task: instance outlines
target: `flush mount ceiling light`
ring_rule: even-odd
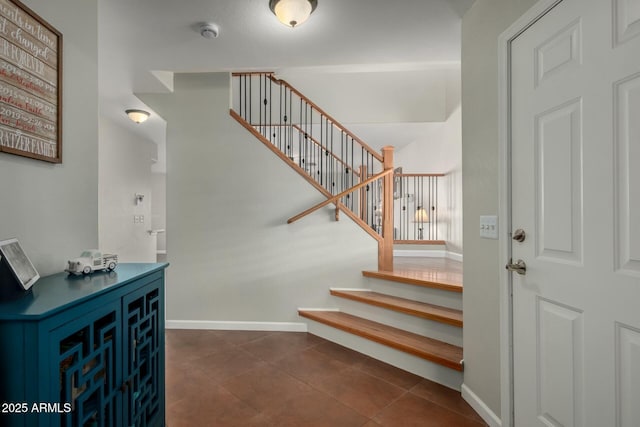
[[[143,110],[135,109],[129,109],[125,111],[125,112],[130,119],[136,123],[139,124],[145,121],[149,118],[150,114],[149,112]]]
[[[317,0],[269,0],[269,6],[280,22],[292,28],[298,26],[306,21],[310,15],[317,7]]]

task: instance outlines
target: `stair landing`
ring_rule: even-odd
[[[363,276],[388,280],[412,285],[428,287],[461,293],[463,290],[463,283],[462,262],[444,258],[402,257],[394,257],[394,271],[363,271]]]

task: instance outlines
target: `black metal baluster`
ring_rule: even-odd
[[[265,132],[268,140],[273,141],[271,134],[271,128],[270,124],[268,120],[268,110],[270,107],[270,95],[271,94],[267,95],[268,87],[267,74],[265,74],[264,77],[265,94],[264,101],[264,114]]]
[[[337,189],[336,193],[338,193],[342,192],[344,181],[345,172],[344,167],[344,165],[341,169],[339,184],[339,188]],[[344,160],[344,147],[343,142],[344,138],[344,134],[341,130],[340,139],[340,148],[341,154],[340,158]]]
[[[240,109],[239,113],[242,118],[245,118],[245,115],[244,110],[246,102],[242,102],[244,101],[243,96],[244,76],[240,75],[242,76],[239,76],[239,82],[240,102]]]
[[[309,166],[309,145],[308,134],[309,128],[308,108],[308,104],[305,100],[304,115],[304,157],[303,162],[307,168]],[[310,173],[310,169],[308,172]]]
[[[238,112],[241,117],[242,117],[242,110],[243,106],[242,101],[242,76],[238,75],[239,76],[234,76],[238,78]]]
[[[405,220],[404,229],[404,237],[406,240],[410,240],[409,229],[409,224],[408,217],[410,210],[409,208],[410,204],[410,195],[413,193],[414,203],[416,199],[416,195],[414,189],[411,189],[410,184],[410,177],[403,177],[403,182],[406,186],[406,207],[404,213],[404,222]]]
[[[433,177],[434,185],[434,191],[433,204],[434,206],[432,210],[432,223],[434,235],[433,236],[433,240],[438,240],[438,181],[439,177]]]
[[[331,187],[330,191],[332,194],[336,194],[335,191],[335,181],[336,177],[335,176],[336,164],[336,160],[332,157],[330,176],[331,178]],[[330,126],[331,134],[330,139],[331,153],[334,154],[334,146],[333,142],[334,134],[334,130],[333,126]]]
[[[293,116],[292,118],[293,110],[293,101],[292,92],[289,88],[289,122],[288,129],[289,137],[288,144],[289,156],[292,156],[293,144],[294,143],[293,138]]]
[[[290,111],[292,105],[287,103],[288,96],[287,98],[287,88],[285,85],[284,90],[284,115],[281,119],[283,123],[285,132],[284,137],[284,143],[285,153],[287,153],[287,156],[290,156],[290,146],[291,142],[290,135],[290,130],[288,124],[288,119],[290,120],[291,116]]]
[[[325,181],[323,174],[323,164],[324,156],[322,155],[325,150],[323,149],[325,142],[323,138],[324,134],[323,123],[323,116],[321,113],[320,118],[320,141],[319,148],[320,152],[319,161],[319,168],[320,174],[319,172],[320,182],[321,186],[326,189]]]
[[[355,178],[355,172],[354,174],[355,166],[355,160],[354,153],[355,155],[354,146],[354,141],[352,137],[351,139],[351,169],[352,171],[350,184],[350,188],[354,186]],[[352,211],[354,206],[353,204],[354,202],[352,197],[350,200],[350,208]]]
[[[423,181],[427,181],[426,182],[426,186],[428,187],[428,206],[424,209],[428,212],[427,213],[428,216],[432,216],[433,212],[432,207],[433,207],[432,200],[433,190],[434,192],[433,185],[433,181],[431,177],[426,177],[426,180],[423,177]],[[432,236],[431,232],[432,232],[429,222],[428,224],[427,224],[429,227],[428,231],[428,235],[424,238],[426,238],[431,241]],[[431,217],[430,220],[432,219]]]
[[[309,155],[308,146],[308,105],[306,101],[305,100],[304,111],[304,135],[303,133],[304,141],[304,154],[303,163],[305,163],[305,166],[308,167],[309,159],[308,160]]]
[[[415,191],[415,202],[411,220],[414,225],[412,234],[414,240],[418,240],[417,229],[418,228],[417,223],[415,220],[415,214],[419,206],[421,206],[422,195],[421,195],[419,186],[419,182],[416,176],[412,178]]]
[[[279,84],[278,89],[279,107],[278,124],[277,122],[278,130],[278,146],[279,150],[284,152],[282,144],[282,137],[283,125],[282,121],[283,97],[282,92],[283,94],[283,86]]]
[[[259,83],[258,88],[259,91],[258,96],[258,126],[260,134],[264,136],[264,129],[262,125],[262,113],[263,115],[262,108],[262,100],[263,96],[262,91],[262,76],[260,75],[259,74],[257,78]]]
[[[433,206],[432,202],[433,186],[433,182],[432,177],[425,177],[422,181],[426,181],[426,185],[428,188],[428,205],[425,209],[428,213],[428,214],[430,221],[434,219],[433,218],[432,216],[433,212],[432,208]],[[429,228],[427,237],[430,241],[432,237],[431,232],[432,231],[430,225]]]
[[[300,124],[300,128],[298,132],[298,143],[299,147],[298,148],[299,157],[298,162],[299,167],[302,167],[302,138],[301,140],[303,130],[302,129],[302,116],[303,118],[302,109],[302,99],[300,99],[300,113],[299,111],[300,116],[299,120]]]
[[[273,133],[272,112],[273,99],[272,88],[272,81],[270,77],[269,80],[269,133],[271,136],[274,146],[276,143],[276,137],[274,131]]]
[[[309,172],[314,178],[317,182],[313,169],[316,163],[315,154],[316,154],[314,145],[313,140],[313,116],[314,112],[312,107],[309,105],[309,113],[308,134],[307,141],[309,149],[310,162],[309,167]]]

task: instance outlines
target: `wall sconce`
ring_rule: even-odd
[[[269,0],[269,6],[280,22],[292,28],[298,26],[306,21],[310,15],[317,7],[317,0]]]
[[[137,193],[135,195],[135,205],[138,205],[142,203],[145,195]]]
[[[125,111],[125,112],[129,118],[130,119],[137,124],[143,123],[144,122],[150,117],[150,113],[146,111],[137,109],[129,109]]]

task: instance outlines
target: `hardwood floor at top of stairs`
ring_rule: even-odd
[[[388,271],[381,270],[375,271],[364,271],[363,276],[395,281],[419,286],[430,287],[455,292],[462,292],[463,288],[462,263],[457,261],[441,258],[394,257],[394,271]]]

